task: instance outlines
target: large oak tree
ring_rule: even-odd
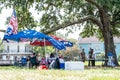
[[[115,34],[119,35],[119,30],[118,30],[120,23],[119,25],[120,19],[120,0],[2,0],[4,1],[0,1],[4,6],[8,7],[12,7],[16,9],[18,14],[19,20],[19,26],[21,26],[20,28],[26,27],[28,28],[32,28],[36,26],[37,26],[36,23],[30,14],[29,9],[34,6],[36,11],[41,12],[42,12],[42,17],[38,23],[42,31],[47,34],[63,28],[69,27],[69,25],[72,29],[76,27],[72,26],[77,24],[77,28],[78,27],[80,27],[84,25],[84,28],[87,28],[91,30],[94,30],[94,27],[96,27],[95,30],[99,30],[98,31],[103,38],[105,46],[105,58],[109,58],[107,57],[107,53],[111,52],[113,53],[114,61],[116,65],[120,65],[118,63],[114,45],[113,36]],[[94,35],[94,31],[93,33],[87,32],[91,35]],[[105,65],[107,65],[107,61],[106,60]],[[29,27],[27,26],[28,24],[29,26]],[[29,25],[30,24],[32,25]]]

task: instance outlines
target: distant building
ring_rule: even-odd
[[[8,41],[10,42],[3,41],[3,45],[2,43],[3,49],[0,53],[0,64],[13,64],[14,62],[15,57],[17,57],[17,59],[21,58],[22,57],[26,57],[31,54],[32,54],[32,50],[31,52],[32,49],[29,42],[22,42]]]
[[[85,53],[88,54],[90,48],[93,48],[95,53],[100,53],[105,52],[104,49],[104,42],[102,42],[97,38],[94,36],[93,37],[81,38],[78,39],[78,46],[80,50],[84,48],[85,49]],[[119,55],[120,55],[120,38],[115,37],[114,39],[116,54]]]

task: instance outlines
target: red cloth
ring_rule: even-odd
[[[38,70],[44,70],[42,69],[46,70],[49,68],[45,65],[40,65],[38,68]]]

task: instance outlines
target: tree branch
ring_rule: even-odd
[[[102,28],[102,25],[100,21],[96,18],[92,16],[88,16],[83,18],[76,20],[78,21],[68,22],[67,22],[56,27],[54,27],[51,29],[45,31],[44,33],[48,34],[49,33],[60,29],[65,28],[72,25],[79,24],[85,21],[91,20],[92,22],[96,24],[101,28]]]
[[[100,16],[103,16],[100,14],[104,14],[102,13],[104,12],[102,7],[99,5],[97,5],[99,4],[92,0],[86,0],[87,2],[97,7],[99,12]],[[101,26],[100,29],[103,30],[103,26]],[[103,20],[100,21],[103,22]]]
[[[101,8],[95,1],[91,0],[86,0],[87,2],[92,4],[96,6],[100,11],[101,9]]]

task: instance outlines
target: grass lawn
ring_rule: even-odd
[[[40,70],[34,69],[22,68],[10,66],[6,67],[1,66],[0,69],[0,80],[120,80],[120,67],[116,68],[105,67],[95,68],[91,67],[84,70]]]
[[[97,66],[102,66],[102,61],[96,61],[95,64]],[[85,61],[84,65],[87,66],[88,66],[88,61]]]

